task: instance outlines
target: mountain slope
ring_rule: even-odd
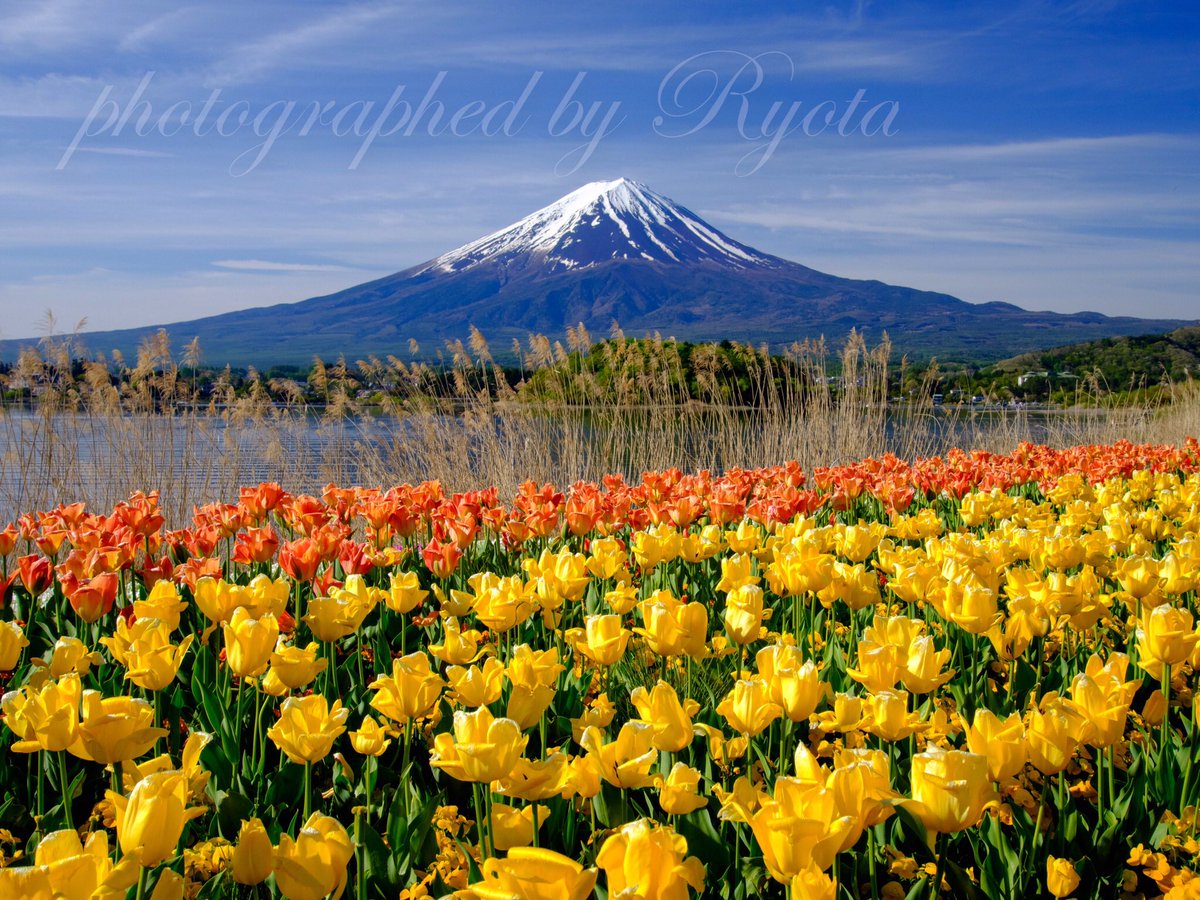
[[[1097,372],[1110,388],[1118,389],[1137,384],[1155,384],[1165,381],[1179,382],[1200,376],[1200,327],[1183,327],[1165,334],[1109,338],[1055,347],[1042,351],[1027,353],[998,363],[993,367],[997,373],[1016,373],[1045,370],[1057,372],[1069,371],[1081,376]]]
[[[514,224],[412,268],[328,296],[179,323],[167,328],[177,344],[199,337],[206,363],[308,363],[313,356],[406,354],[410,337],[420,342],[426,355],[436,352],[447,339],[465,338],[470,324],[480,328],[498,355],[533,331],[558,336],[581,321],[595,334],[607,334],[614,320],[632,337],[656,331],[685,340],[748,340],[778,343],[823,336],[837,343],[854,327],[876,341],[886,329],[898,350],[920,356],[989,361],[1066,342],[1168,330],[1185,322],[1027,311],[1005,303],[972,304],[944,294],[834,276],[755,250],[721,233],[692,212],[636,182],[621,179],[588,184]],[[153,327],[85,335],[89,350],[132,352]],[[0,345],[0,357],[11,358],[19,341]]]

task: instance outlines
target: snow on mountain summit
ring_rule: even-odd
[[[509,266],[535,263],[552,271],[587,267],[617,259],[644,260],[661,263],[688,263],[713,262],[736,268],[775,264],[775,260],[722,234],[687,209],[633,180],[621,179],[589,183],[510,226],[437,257],[421,270],[453,272],[486,262]]]

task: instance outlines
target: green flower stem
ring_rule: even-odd
[[[937,859],[937,865],[931,892],[930,895],[930,900],[937,900],[940,894],[941,887],[945,872],[946,852],[945,841],[944,836],[939,834],[935,840],[935,847]]]
[[[360,809],[355,812],[355,841],[356,875],[355,895],[358,900],[366,900],[366,882],[364,861],[365,857],[362,830],[364,810]]]
[[[70,788],[65,751],[59,751],[56,755],[58,764],[59,784],[62,795],[62,799],[65,823],[68,829],[74,830],[71,806]]]
[[[1164,703],[1163,715],[1160,727],[1160,738],[1158,756],[1158,766],[1160,772],[1167,761],[1167,747],[1169,736],[1169,712],[1171,677],[1171,665],[1164,662],[1162,670],[1161,684]]]
[[[309,761],[304,763],[304,781],[303,785],[304,789],[304,819],[306,823],[311,814],[311,771],[312,765]]]

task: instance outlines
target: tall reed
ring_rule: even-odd
[[[597,346],[582,326],[569,330],[565,344],[537,334],[509,349],[521,375],[512,385],[480,332],[446,346],[432,365],[412,346],[409,357],[316,363],[306,385],[251,373],[237,392],[228,369],[203,395],[192,375],[200,358],[196,343],[174,355],[165,332],[147,340],[132,363],[121,358],[74,361],[70,339],[48,340],[37,350],[27,350],[1,386],[16,398],[0,409],[0,518],[77,499],[102,510],[136,490],[161,490],[169,520],[181,524],[196,504],[234,497],[238,486],[271,479],[294,491],[315,492],[329,482],[383,485],[437,478],[451,491],[494,484],[507,493],[527,478],[562,485],[615,473],[635,478],[647,469],[720,470],[798,460],[806,469],[890,451],[905,459],[946,452],[952,445],[1006,452],[1027,439],[1058,445],[1117,440],[1177,442],[1200,431],[1200,393],[1193,384],[1176,385],[1156,407],[1104,407],[1048,413],[933,406],[934,370],[930,369],[915,394],[900,405],[889,401],[890,344],[870,347],[854,332],[836,354],[820,341],[780,349],[744,344],[685,346],[661,337],[630,341],[618,331]]]

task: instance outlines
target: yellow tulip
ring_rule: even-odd
[[[2,621],[0,625],[0,672],[10,672],[15,669],[23,650],[29,643],[22,630],[14,621]]]
[[[414,571],[392,575],[389,588],[384,597],[384,601],[388,608],[399,614],[407,614],[425,601],[429,595],[429,591],[421,589],[419,585],[418,574]]]
[[[167,735],[167,729],[155,727],[153,708],[147,701],[126,696],[104,697],[97,691],[87,690],[82,695],[82,716],[78,726],[77,739],[68,749],[74,756],[106,765],[111,765],[135,759],[149,751],[158,739]]]
[[[709,755],[716,764],[723,769],[727,769],[732,761],[744,757],[748,749],[748,738],[743,734],[728,740],[721,730],[703,723],[696,723],[695,728],[698,734],[703,734],[707,739]]]
[[[772,701],[770,688],[762,678],[740,678],[716,708],[716,712],[727,720],[735,731],[750,737],[757,735],[782,714],[782,708]]]
[[[687,840],[672,829],[644,818],[623,826],[605,840],[596,857],[596,863],[605,872],[609,897],[635,896],[644,900],[687,900],[690,888],[698,892],[703,892],[705,872],[703,864],[696,858],[687,856]]]
[[[628,699],[638,711],[639,719],[652,727],[652,746],[661,751],[677,752],[690,744],[693,737],[692,716],[699,712],[699,704],[690,698],[681,704],[676,691],[665,681],[659,680],[650,692],[642,686],[635,687]]]
[[[553,702],[558,675],[563,669],[556,650],[535,651],[527,645],[520,645],[514,652],[505,670],[512,687],[506,709],[506,715],[524,730],[538,723],[543,713]]]
[[[876,825],[890,817],[893,812],[893,802],[898,796],[891,788],[890,768],[887,753],[882,750],[861,748],[857,749],[842,749],[835,752],[833,772],[828,775],[826,783],[834,798],[837,814],[851,816],[855,824],[847,841],[850,846],[856,842],[862,829]]]
[[[73,829],[49,833],[38,843],[33,866],[11,866],[0,868],[0,896],[19,898],[23,900],[90,900],[94,898],[122,897],[138,878],[138,866],[132,858],[114,866],[110,858],[107,833],[103,830],[91,832],[85,845]]]
[[[83,676],[88,674],[92,665],[99,665],[103,660],[99,653],[88,650],[85,644],[77,638],[67,637],[59,637],[55,643],[49,664],[50,676],[56,679],[73,672]]]
[[[599,760],[590,754],[573,758],[570,764],[567,782],[564,786],[562,795],[565,799],[574,796],[588,799],[593,798],[599,794],[602,786],[602,779]]]
[[[438,702],[444,683],[441,677],[431,671],[429,659],[423,652],[417,651],[392,661],[392,676],[378,676],[369,686],[376,692],[369,703],[371,707],[394,721],[403,724],[411,720],[428,715]]]
[[[289,690],[300,689],[311,683],[328,666],[328,660],[319,657],[319,645],[315,642],[311,642],[305,647],[288,644],[280,639],[270,657],[268,677],[273,675],[283,687]]]
[[[1144,600],[1160,588],[1163,582],[1159,561],[1144,557],[1133,557],[1119,561],[1114,573],[1124,589],[1138,599]]]
[[[457,665],[465,665],[474,661],[480,654],[479,647],[480,637],[479,632],[472,630],[462,631],[458,619],[451,617],[445,619],[443,623],[444,632],[443,643],[429,645],[429,653],[448,664]]]
[[[535,590],[547,622],[556,623],[555,613],[565,601],[579,599],[589,582],[586,556],[577,554],[565,547],[556,553],[548,549],[543,550],[538,559],[526,559],[522,561],[522,566]]]
[[[842,849],[855,824],[852,816],[839,816],[833,793],[821,786],[806,784],[794,778],[782,777],[776,780],[773,796],[762,803],[761,808],[751,816],[750,825],[770,873],[775,880],[785,884],[812,865],[823,871],[830,867],[837,853]]]
[[[622,627],[620,615],[593,615],[585,618],[585,629],[572,628],[565,633],[566,641],[580,654],[598,666],[612,666],[624,655],[631,632]]]
[[[362,622],[358,617],[359,607],[346,597],[325,596],[312,598],[308,604],[308,611],[303,620],[310,628],[314,637],[323,642],[333,643],[355,632]]]
[[[254,576],[245,587],[242,603],[252,618],[259,619],[269,615],[279,618],[286,612],[292,589],[292,583],[284,577],[273,581],[268,575],[260,573]]]
[[[706,607],[695,601],[685,604],[666,591],[656,591],[649,599],[638,604],[644,626],[634,630],[646,638],[648,646],[655,655],[668,657],[686,655],[696,659],[704,658],[706,649],[708,622],[708,613]]]
[[[966,581],[962,583],[950,582],[947,586],[944,602],[945,617],[969,633],[976,635],[985,634],[999,623],[1003,617],[999,610],[997,592],[990,587]]]
[[[477,620],[488,629],[500,633],[506,632],[524,622],[536,611],[538,605],[537,584],[526,582],[518,576],[501,577],[489,572],[479,572],[467,579],[474,591],[471,604]]]
[[[1072,703],[1085,719],[1085,729],[1081,736],[1082,742],[1100,748],[1111,746],[1122,739],[1130,706],[1125,692],[1111,682],[1100,681],[1081,673],[1074,678],[1071,685]]]
[[[845,673],[872,692],[890,690],[895,687],[901,676],[901,648],[892,644],[878,644],[864,640],[858,645],[858,665],[857,669],[847,668]]]
[[[279,634],[278,619],[272,614],[268,613],[259,618],[252,618],[248,610],[243,607],[235,610],[229,622],[224,628],[224,636],[226,651],[226,661],[233,673],[242,678],[259,676],[264,672],[274,652]]]
[[[305,823],[296,841],[286,834],[282,835],[274,854],[273,867],[277,889],[288,900],[321,900],[331,893],[341,896],[348,878],[347,866],[354,853],[354,846],[344,828],[333,818],[314,812]]]
[[[245,885],[256,885],[266,880],[272,874],[274,863],[274,849],[263,823],[257,818],[242,821],[231,862],[232,876],[237,883]]]
[[[126,678],[146,690],[154,691],[163,690],[174,681],[184,657],[194,639],[195,635],[187,635],[179,645],[171,645],[168,628],[157,620],[143,620],[157,625],[139,631],[136,638],[124,649],[124,664],[127,668]]]
[[[824,552],[814,543],[804,540],[790,542],[777,551],[775,557],[766,569],[766,579],[773,592],[781,596],[799,596],[816,593],[826,588],[832,583],[836,558]]]
[[[183,875],[166,868],[159,875],[153,891],[150,893],[149,900],[185,900],[185,884]]]
[[[564,752],[554,752],[544,760],[530,760],[523,757],[518,759],[510,773],[493,784],[493,790],[497,793],[529,801],[543,800],[562,795],[571,778],[570,759]]]
[[[138,782],[128,797],[109,790],[106,795],[114,806],[118,839],[123,853],[132,857],[144,868],[154,867],[174,854],[185,823],[194,815],[203,812],[202,808],[192,811],[187,809],[188,789],[187,776],[181,771],[170,770],[149,775]]]
[[[900,675],[905,689],[915,694],[925,694],[936,690],[952,678],[956,672],[944,669],[952,654],[949,649],[937,650],[934,640],[930,635],[923,635],[914,639],[908,646],[906,656],[902,656]]]
[[[746,585],[756,585],[761,582],[761,577],[754,573],[754,557],[744,553],[738,553],[722,558],[721,563],[721,575],[715,589],[720,592],[728,594]]]
[[[635,532],[632,537],[631,546],[632,554],[642,571],[649,571],[661,563],[676,559],[682,551],[682,538],[679,532],[668,525],[663,524],[652,526],[645,530]]]
[[[485,859],[480,870],[484,881],[471,884],[465,893],[479,900],[510,900],[515,897],[531,900],[584,900],[592,896],[597,876],[597,869],[585,869],[577,862],[552,850],[526,847],[514,847],[503,859],[494,857]]]
[[[351,743],[355,751],[364,756],[378,757],[384,753],[391,742],[388,732],[372,716],[366,715],[359,730],[350,732]]]
[[[618,788],[643,788],[652,785],[655,779],[651,772],[658,758],[658,752],[653,746],[654,729],[651,725],[633,719],[623,725],[614,741],[605,743],[601,732],[593,727],[586,728],[580,744],[596,762],[601,776],[607,782]]]
[[[638,588],[631,584],[621,584],[604,594],[605,603],[613,613],[623,616],[632,611],[638,603]]]
[[[878,577],[873,569],[869,569],[862,564],[848,565],[836,559],[831,568],[831,578],[829,584],[817,592],[818,597],[826,608],[830,608],[835,600],[840,600],[852,610],[856,611],[878,605],[881,601]]]
[[[810,864],[807,868],[796,874],[791,881],[789,895],[790,900],[836,900],[837,892],[837,882],[814,864]]]
[[[763,536],[755,523],[748,519],[742,519],[735,528],[725,531],[724,536],[730,550],[737,554],[747,554],[758,548]]]
[[[867,719],[863,729],[889,742],[897,742],[922,729],[918,714],[908,712],[909,693],[902,691],[883,690],[867,696],[865,703],[865,708]]]
[[[1048,892],[1055,898],[1066,898],[1072,895],[1082,880],[1074,865],[1069,860],[1048,856],[1046,863],[1046,880]]]
[[[1044,696],[1039,706],[1031,710],[1027,731],[1027,742],[1030,762],[1045,775],[1053,775],[1065,769],[1073,757],[1084,731],[1085,718],[1070,702],[1063,699],[1054,691]]]
[[[496,849],[504,851],[519,847],[526,847],[533,843],[535,827],[535,807],[531,805],[518,808],[502,803],[496,803],[491,806],[492,826],[492,838]],[[538,827],[545,823],[550,808],[543,806],[536,806]]]
[[[454,713],[452,734],[440,734],[436,736],[431,756],[431,765],[462,781],[487,783],[507,778],[515,768],[528,740],[517,723],[509,718],[495,718],[487,706],[482,706],[470,713],[460,710]]]
[[[1011,778],[1023,769],[1027,758],[1027,749],[1025,727],[1019,714],[1014,713],[1002,721],[987,708],[982,708],[977,711],[972,724],[966,728],[967,744],[971,752],[987,757],[989,774],[992,781],[999,782]]]
[[[1142,665],[1156,677],[1161,677],[1162,665],[1176,666],[1188,659],[1200,640],[1200,633],[1195,632],[1193,615],[1186,609],[1165,604],[1144,612],[1137,633]]]
[[[43,750],[54,752],[65,750],[77,740],[80,704],[82,690],[79,674],[71,673],[56,681],[47,681],[36,689],[29,687],[5,694],[0,704],[3,709],[5,722],[20,739],[11,748],[14,752],[27,753]]]
[[[186,780],[187,795],[190,802],[203,802],[210,775],[200,765],[200,756],[203,750],[212,740],[212,735],[198,731],[192,731],[184,743],[181,762],[177,771],[182,772]],[[122,768],[124,791],[129,792],[142,780],[150,775],[171,771],[176,771],[174,762],[170,755],[164,753],[139,764],[129,760],[124,761]]]
[[[558,675],[564,668],[559,659],[557,650],[553,649],[535,651],[528,645],[523,644],[515,648],[506,668],[506,674],[512,685],[533,688],[539,686],[552,687],[556,685]]]
[[[820,681],[818,667],[811,661],[805,661],[799,649],[793,645],[782,645],[776,644],[761,649],[756,655],[756,664],[760,675],[768,684],[772,701],[781,707],[785,716],[793,723],[804,721],[814,712],[825,695],[825,685]]]
[[[731,640],[740,645],[751,643],[760,637],[764,615],[764,601],[762,589],[755,584],[743,584],[729,593],[722,616],[725,630]]]
[[[762,790],[760,784],[756,784],[745,774],[735,779],[731,790],[727,792],[717,783],[712,786],[713,793],[721,804],[718,818],[725,821],[749,824],[754,813],[761,809],[763,804],[771,799],[771,795]]]
[[[956,750],[946,751],[935,745],[912,757],[911,788],[912,799],[909,804],[929,833],[953,833],[973,826],[979,822],[986,807],[994,800],[994,790],[990,775],[987,756]]]
[[[590,555],[586,563],[587,568],[594,578],[605,580],[610,580],[615,578],[626,569],[627,555],[620,542],[616,538],[606,537],[592,541],[590,548]]]
[[[505,712],[507,717],[518,724],[522,730],[528,729],[539,723],[543,714],[554,700],[555,688],[544,685],[536,685],[514,684],[510,693]]]
[[[450,691],[450,699],[466,708],[475,708],[495,702],[501,696],[504,680],[504,666],[495,657],[489,657],[483,664],[468,667],[451,666],[446,669],[446,678]]]
[[[171,580],[161,579],[154,586],[146,598],[133,602],[133,615],[136,620],[147,619],[156,619],[163,623],[169,633],[178,629],[182,611],[188,607],[187,602],[182,600],[177,587]]]
[[[723,537],[720,526],[715,524],[705,525],[699,532],[687,532],[682,535],[681,540],[680,556],[689,563],[695,564],[711,558],[721,551],[724,545]]]
[[[342,708],[341,700],[335,701],[331,709],[324,697],[318,694],[301,697],[288,697],[283,703],[279,720],[268,730],[267,735],[292,762],[299,764],[316,762],[326,757],[331,751],[334,740],[346,730],[345,723],[350,711]]]
[[[213,626],[222,625],[231,618],[234,610],[241,605],[243,591],[238,586],[229,584],[222,579],[216,581],[208,576],[197,580],[193,595],[197,606],[210,621]]]
[[[680,762],[676,762],[659,789],[659,804],[663,811],[669,815],[685,815],[706,806],[707,798],[699,794],[700,772]]]
[[[608,697],[607,693],[601,693],[587,704],[581,716],[569,720],[572,728],[572,740],[579,743],[585,729],[591,725],[603,729],[607,728],[615,716],[616,709]]]

